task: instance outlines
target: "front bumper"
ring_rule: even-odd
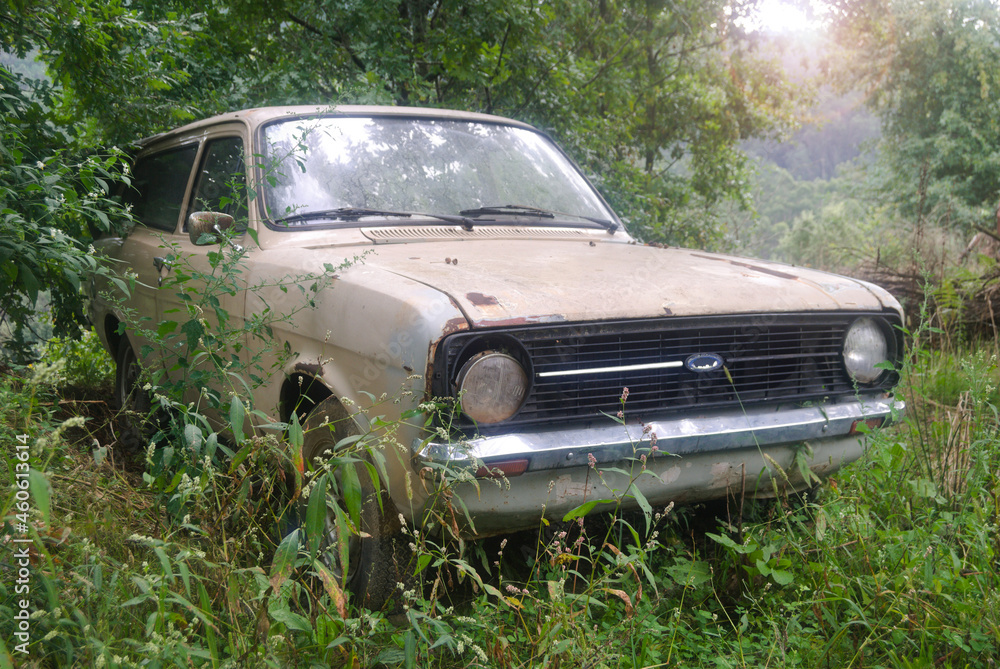
[[[602,426],[528,431],[475,438],[459,443],[432,441],[426,444],[414,444],[415,450],[426,460],[451,462],[478,459],[486,463],[518,459],[529,459],[527,471],[548,470],[587,465],[591,454],[600,464],[637,456],[638,449],[649,448],[650,435],[655,434],[659,451],[674,455],[680,455],[817,440],[850,435],[859,422],[887,424],[899,418],[905,407],[904,402],[881,398],[864,399],[852,398],[845,402],[829,402],[806,407],[788,408],[779,407],[757,408],[739,413],[731,411],[621,425],[608,418]]]
[[[558,518],[588,500],[621,498],[622,507],[636,507],[635,497],[627,492],[633,483],[652,505],[720,498],[735,492],[748,495],[773,494],[772,478],[779,488],[802,488],[808,485],[799,468],[804,445],[808,469],[822,478],[864,454],[864,429],[858,425],[885,425],[898,420],[906,406],[890,398],[852,398],[845,401],[828,402],[806,407],[773,407],[664,419],[624,426],[609,420],[599,427],[530,431],[475,438],[459,444],[434,441],[417,445],[419,460],[490,465],[528,460],[524,474],[509,477],[509,487],[486,480],[460,486],[458,491],[472,518],[475,534],[483,535],[537,526],[539,517]],[[655,433],[657,452],[652,454],[650,435]],[[598,475],[603,465],[620,471],[606,471]]]

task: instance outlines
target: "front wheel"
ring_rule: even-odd
[[[356,602],[369,609],[398,608],[401,603],[398,582],[408,588],[413,579],[409,544],[402,530],[398,511],[384,486],[376,485],[377,477],[367,463],[371,461],[364,449],[358,450],[354,447],[364,441],[357,441],[338,450],[337,445],[347,437],[361,433],[361,429],[336,398],[332,397],[319,403],[310,413],[303,425],[303,443],[302,454],[306,469],[306,482],[313,481],[327,471],[331,474],[327,489],[327,511],[320,541],[320,557],[336,578],[346,583]],[[361,493],[359,534],[349,530],[343,538],[347,508],[343,493],[349,477],[358,484]],[[298,514],[301,523],[305,521],[309,498],[304,495],[299,499]],[[334,504],[342,511],[340,522]],[[345,467],[352,467],[353,475],[346,472]],[[346,543],[346,551],[342,550],[342,541]],[[307,544],[312,542],[306,532]]]

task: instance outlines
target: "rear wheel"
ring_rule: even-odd
[[[401,603],[398,582],[407,587],[413,581],[410,550],[407,538],[402,532],[398,511],[383,486],[376,486],[364,452],[356,454],[358,462],[342,463],[332,470],[335,483],[327,487],[327,513],[320,545],[321,559],[340,581],[346,572],[346,583],[356,602],[371,610],[396,609]],[[307,482],[321,475],[327,462],[338,455],[336,445],[346,437],[359,434],[361,429],[334,396],[317,404],[303,424],[303,459],[306,464]],[[340,547],[343,522],[338,523],[336,511],[328,505],[336,504],[345,512],[347,507],[339,491],[344,489],[344,472],[337,469],[352,466],[361,489],[360,535],[351,532],[345,537],[348,560],[344,565]],[[298,515],[303,523],[309,499],[304,496],[299,503]]]
[[[149,393],[142,388],[142,367],[127,337],[123,337],[118,349],[116,359],[115,399],[121,418],[119,422],[119,442],[128,449],[144,450],[153,432],[150,417],[152,403]]]

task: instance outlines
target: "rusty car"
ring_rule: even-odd
[[[415,410],[428,415],[399,422],[392,438],[398,452],[365,490],[380,503],[365,502],[363,528],[350,538],[350,587],[366,603],[377,605],[392,595],[399,523],[420,523],[429,505],[442,503],[419,480],[435,467],[467,465],[471,474],[452,491],[463,503],[461,532],[480,537],[538,526],[541,515],[558,519],[616,490],[625,506],[655,506],[807,487],[863,455],[868,429],[894,420],[905,407],[893,394],[903,350],[901,305],[886,291],[862,280],[740,256],[640,243],[572,160],[544,133],[522,122],[477,113],[396,107],[337,106],[250,109],[202,120],[143,141],[135,161],[131,205],[137,224],[128,235],[100,240],[99,247],[133,273],[136,287],[126,305],[155,324],[169,320],[178,307],[177,295],[162,289],[179,255],[196,265],[212,253],[240,250],[245,277],[279,279],[220,297],[233,319],[249,319],[290,299],[280,283],[349,261],[313,299],[315,305],[269,327],[285,358],[253,394],[252,405],[276,424],[302,423],[307,464],[371,427],[363,408],[379,397],[403,398],[380,409],[389,422]],[[116,396],[127,404],[145,368],[172,373],[162,356],[144,355],[143,335],[127,322],[122,306],[95,289],[90,316],[117,365]],[[428,413],[448,397],[455,405],[445,424]],[[222,195],[234,179],[242,185],[242,198]]]

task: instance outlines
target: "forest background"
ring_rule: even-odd
[[[36,662],[132,665],[193,656],[213,665],[283,653],[279,665],[335,657],[344,663],[495,665],[626,662],[608,655],[626,639],[635,665],[730,664],[949,666],[980,665],[1000,649],[997,518],[1000,513],[996,417],[1000,137],[1000,10],[991,0],[840,0],[788,3],[813,21],[808,31],[776,33],[761,23],[756,0],[556,0],[552,2],[425,0],[334,1],[330,0],[12,0],[0,8],[0,109],[0,312],[3,316],[5,441],[24,432],[54,432],[39,489],[74,512],[59,516],[64,538],[55,539],[54,507],[45,511],[44,583],[71,583],[62,599],[49,588],[45,608],[61,613],[38,627],[68,633],[36,641]],[[100,387],[100,351],[73,343],[87,336],[80,288],[101,265],[89,250],[94,236],[127,228],[128,217],[112,194],[127,175],[128,147],[138,139],[214,113],[267,104],[395,104],[469,109],[524,120],[550,133],[574,158],[642,241],[757,255],[852,274],[889,286],[906,303],[913,349],[903,382],[912,413],[904,427],[876,435],[877,453],[813,502],[770,515],[732,535],[704,533],[693,544],[680,529],[640,557],[665,575],[653,600],[620,581],[604,583],[616,617],[564,603],[528,577],[517,607],[504,597],[473,599],[489,626],[443,617],[434,600],[399,628],[372,622],[370,631],[314,614],[304,626],[287,609],[265,610],[268,596],[246,584],[230,588],[262,606],[249,620],[182,597],[174,575],[188,569],[200,583],[216,570],[179,549],[159,497],[108,464],[94,413],[81,447],[80,422],[59,432],[74,401],[65,372],[39,381],[38,369],[55,357]],[[129,522],[77,502],[73,481],[106,488],[167,527],[141,570],[124,558],[135,546],[101,546],[112,524]],[[110,585],[96,576],[112,569],[130,576]],[[529,626],[526,599],[538,585],[540,594]],[[598,634],[573,634],[581,615]],[[109,615],[126,599],[136,616]],[[11,661],[8,629],[0,663]],[[497,629],[508,633],[503,643],[487,641]],[[163,622],[184,619],[184,631]]]

